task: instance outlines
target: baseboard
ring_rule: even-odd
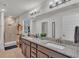
[[[0,46],[0,50],[4,50],[3,51],[5,50],[4,46]]]
[[[5,43],[5,47],[16,45],[16,41],[11,41],[13,42],[9,42]]]

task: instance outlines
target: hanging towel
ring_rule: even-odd
[[[76,26],[75,29],[75,36],[74,34],[75,41],[74,39],[75,43],[79,43],[79,26]]]

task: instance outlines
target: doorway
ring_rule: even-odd
[[[44,33],[48,34],[48,22],[42,22],[42,33]]]
[[[5,33],[5,37],[4,41],[5,43],[5,47],[7,47],[11,46],[16,45],[17,33],[16,22],[15,18],[11,17],[7,17],[5,20],[5,31],[4,31]]]

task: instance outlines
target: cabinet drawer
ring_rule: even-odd
[[[30,45],[30,42],[24,39],[23,41],[25,44]]]
[[[26,52],[26,57],[29,58],[30,58],[30,46],[25,44],[26,45],[25,54]]]
[[[36,58],[36,53],[31,52],[31,57]]]
[[[38,46],[38,50],[45,53],[45,54],[49,54],[49,52],[50,50],[44,47],[40,46]]]
[[[47,48],[40,46],[38,46],[38,50],[42,51],[43,52],[49,56],[51,59],[51,57],[56,58],[66,58],[68,57],[64,55],[54,51],[55,50],[51,50]]]
[[[31,48],[31,51],[35,53],[36,53],[36,49],[35,48]]]
[[[39,51],[38,50],[37,57],[38,58],[48,58],[49,56]]]
[[[31,43],[31,47],[36,48],[36,44],[35,43]]]
[[[21,48],[22,50],[23,55],[26,56],[26,45],[23,43]]]
[[[50,55],[49,53],[50,57],[59,58],[68,58],[68,57],[62,54],[58,53],[54,51],[49,50],[51,51],[49,51]]]

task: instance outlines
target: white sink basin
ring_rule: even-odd
[[[29,37],[26,38],[32,40],[34,39],[30,37]]]
[[[66,47],[63,46],[51,43],[46,43],[46,46],[52,47],[60,49],[64,49]]]

